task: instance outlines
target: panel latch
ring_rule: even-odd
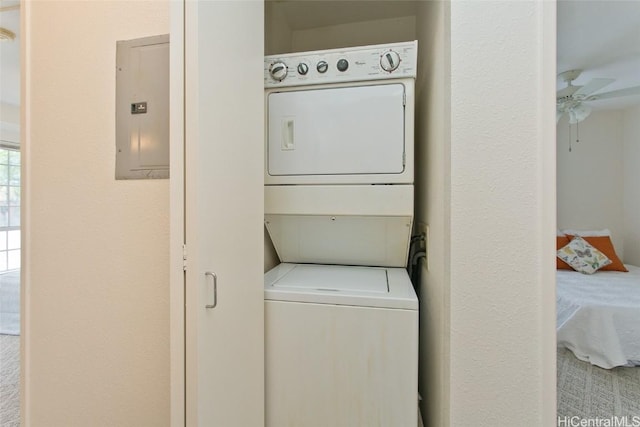
[[[136,103],[132,103],[131,106],[131,114],[142,114],[147,113],[147,102],[138,102]]]

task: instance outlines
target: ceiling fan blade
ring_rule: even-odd
[[[561,117],[562,117],[563,113],[562,111],[557,110],[556,113],[556,120],[557,124],[558,124]]]
[[[594,92],[612,83],[616,79],[604,78],[595,78],[590,80],[587,84],[579,88],[573,95],[589,95]]]
[[[556,98],[558,99],[572,96],[579,88],[580,90],[580,86],[576,86],[570,85],[558,91],[557,90]]]
[[[618,97],[625,96],[636,95],[640,94],[640,86],[633,87],[612,91],[594,95],[589,96],[586,100],[590,101]]]

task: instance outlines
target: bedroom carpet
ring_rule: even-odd
[[[18,335],[20,331],[20,270],[16,270],[0,274],[0,334]]]
[[[558,349],[557,362],[557,380],[558,392],[557,401],[559,417],[602,418],[640,415],[640,367],[630,368],[620,367],[608,370],[600,368],[578,359],[568,349]]]
[[[20,427],[20,399],[19,395],[20,381],[20,269],[0,274],[0,427]]]
[[[20,337],[11,335],[0,335],[0,427],[20,427],[20,422],[19,390],[20,388]]]

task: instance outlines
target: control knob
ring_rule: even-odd
[[[321,61],[317,63],[316,67],[318,72],[321,73],[325,73],[328,69],[328,63],[325,61]]]
[[[300,75],[305,75],[307,74],[309,70],[309,66],[306,63],[302,62],[298,64],[297,69],[297,70]]]
[[[269,71],[271,76],[274,80],[281,81],[287,76],[287,72],[288,72],[286,64],[282,62],[275,62],[270,66],[270,70]]]
[[[391,72],[397,69],[400,63],[400,57],[398,53],[392,50],[390,50],[384,53],[383,53],[380,60],[380,64],[383,70],[388,71],[386,72]]]

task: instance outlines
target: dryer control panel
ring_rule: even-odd
[[[264,88],[270,88],[284,86],[294,86],[376,80],[395,78],[415,78],[417,66],[417,41],[307,52],[265,56],[264,61]]]

